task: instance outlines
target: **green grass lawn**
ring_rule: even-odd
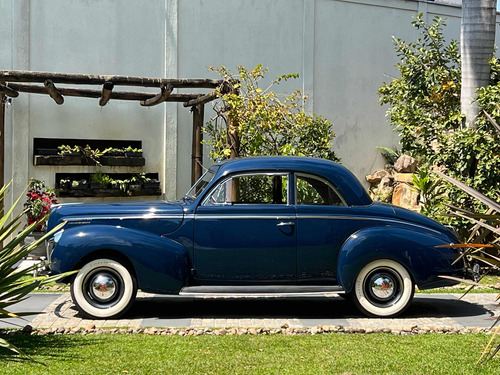
[[[475,286],[469,293],[500,293],[499,289],[488,288],[488,286],[500,286],[500,276],[485,276],[480,280],[480,284],[484,286],[480,287]],[[464,293],[470,286],[470,284],[461,283],[454,286],[446,288],[440,288],[425,290],[422,291],[417,289],[417,293]]]
[[[489,374],[500,373],[500,358],[496,358],[485,365],[479,367],[475,363],[490,336],[469,334],[461,335],[432,334],[413,336],[399,336],[387,334],[355,335],[334,334],[286,336],[282,335],[260,336],[200,336],[196,337],[131,335],[106,335],[93,336],[75,335],[35,336],[16,335],[7,337],[11,342],[25,350],[36,360],[45,364],[14,360],[6,351],[0,348],[0,374],[164,374],[411,374]]]

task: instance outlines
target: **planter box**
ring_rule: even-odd
[[[142,157],[143,152],[137,152],[125,151],[125,156],[131,158]]]
[[[156,182],[146,182],[143,184],[143,188],[146,189],[159,189],[160,185],[160,182],[158,181],[154,181]]]
[[[37,166],[44,165],[97,165],[93,160],[86,158],[81,155],[35,155],[33,163]],[[136,157],[114,156],[105,155],[99,158],[100,165],[117,166],[145,166],[145,160],[142,156]]]

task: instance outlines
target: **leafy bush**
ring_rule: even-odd
[[[22,245],[24,239],[48,218],[48,214],[29,225],[19,233],[15,234],[25,215],[25,211],[10,220],[14,209],[22,196],[21,195],[11,209],[4,214],[0,219],[0,241],[3,245],[0,249],[0,318],[20,317],[36,313],[12,313],[7,310],[8,307],[21,301],[27,298],[28,294],[40,286],[54,281],[65,276],[59,275],[52,277],[33,277],[33,272],[38,266],[37,264],[21,270],[13,267],[20,261],[48,237],[60,229],[62,225],[55,228],[37,241],[28,244]],[[3,339],[0,338],[0,346],[5,347],[19,354],[23,354],[20,350]],[[7,187],[5,185],[0,191],[0,203],[3,203]]]
[[[500,137],[487,122],[485,117],[481,118],[477,129],[467,129],[463,124],[463,117],[460,111],[460,86],[461,78],[459,49],[456,40],[446,44],[442,33],[445,22],[439,17],[434,18],[434,23],[429,25],[424,22],[420,13],[411,24],[421,33],[416,42],[410,43],[394,38],[395,49],[401,60],[396,66],[401,76],[383,84],[379,91],[381,104],[390,104],[387,114],[393,127],[401,136],[402,151],[416,158],[429,169],[434,165],[459,180],[493,198],[499,194],[500,176]],[[448,203],[471,210],[483,210],[484,205],[470,197],[458,188],[451,186],[446,196],[436,202],[437,207],[427,210],[428,215],[442,222],[454,225],[463,236],[471,224],[461,217],[445,217],[439,214],[445,211],[441,203]],[[500,118],[500,109],[497,105],[500,101],[500,86],[483,89],[478,99],[483,107],[489,109],[494,116]],[[493,79],[498,81],[500,65],[495,59]]]
[[[258,86],[268,71],[260,65],[250,71],[240,66],[237,75],[233,75],[224,66],[215,70],[233,87],[226,92],[218,91],[220,100],[214,106],[217,116],[208,122],[204,131],[210,135],[210,139],[206,141],[212,148],[210,155],[216,162],[231,156],[282,155],[313,156],[339,161],[331,149],[334,136],[331,123],[323,117],[305,114],[305,102],[307,98],[298,90],[282,99],[275,92],[271,91],[272,87],[281,81],[299,77],[298,74],[282,75],[272,82],[269,87],[263,89]]]

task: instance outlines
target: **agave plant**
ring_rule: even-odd
[[[0,259],[0,319],[13,317],[18,318],[37,313],[29,312],[13,313],[7,310],[10,306],[28,298],[28,294],[33,291],[38,287],[61,278],[61,274],[55,277],[33,277],[34,272],[38,266],[36,264],[24,269],[15,268],[16,264],[29,254],[35,248],[47,238],[61,228],[62,225],[55,228],[37,241],[23,245],[24,239],[49,217],[46,216],[39,221],[34,222],[17,233],[18,228],[24,221],[25,211],[18,215],[12,218],[13,212],[16,206],[23,195],[23,193],[7,212],[3,213],[0,219]],[[18,354],[24,354],[22,351],[2,338],[0,338],[0,347],[4,347],[9,349]],[[4,199],[8,186],[0,188],[0,206],[3,206]]]
[[[451,210],[451,214],[467,219],[475,224],[466,243],[451,245],[463,249],[462,253],[457,261],[464,259],[468,265],[473,271],[477,272],[480,265],[489,272],[496,271],[500,271],[500,203],[482,194],[476,190],[471,188],[465,184],[450,177],[440,172],[436,172],[439,176],[462,190],[481,202],[489,208],[485,213],[476,213],[464,210],[460,208],[448,205]],[[491,338],[484,349],[479,360],[479,362],[492,359],[500,350],[500,343],[495,347],[493,344],[495,339],[500,332],[500,315],[493,324],[491,328],[497,326]],[[470,284],[471,286],[461,298],[471,290],[475,286],[479,286],[478,282],[482,276],[475,280],[465,280],[448,277],[457,280]],[[500,293],[496,299],[497,303],[500,299]],[[491,288],[499,290],[499,288],[491,286]]]

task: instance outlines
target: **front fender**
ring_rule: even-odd
[[[133,265],[137,278],[139,288],[147,292],[170,293],[176,293],[187,284],[189,276],[189,259],[185,248],[177,242],[146,232],[122,227],[103,225],[90,225],[84,227],[80,226],[65,230],[56,245],[51,257],[52,263],[51,267],[53,275],[75,269],[79,261],[88,255],[94,253],[98,257],[100,252],[104,254],[105,250],[113,250],[126,257]]]
[[[443,286],[454,285],[456,282],[437,277],[441,275],[458,276],[464,271],[458,266],[452,266],[453,261],[457,258],[457,253],[451,248],[438,248],[434,246],[450,244],[442,239],[429,234],[404,228],[384,226],[386,227],[374,227],[361,230],[351,235],[342,246],[338,259],[337,272],[339,283],[348,294],[352,289],[356,278],[361,269],[367,264],[378,259],[391,259],[403,265],[409,272],[420,289],[425,289]]]

